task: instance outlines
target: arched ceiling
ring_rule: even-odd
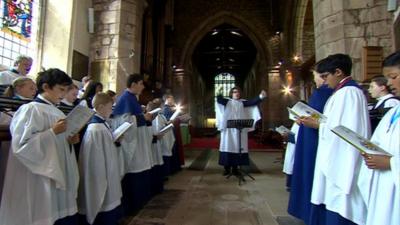
[[[224,72],[233,74],[238,82],[239,86],[244,81],[254,62],[257,52],[255,47],[251,40],[239,29],[233,26],[227,24],[223,24],[212,29],[204,36],[195,49],[192,60],[194,64],[206,83],[212,83],[216,75]]]

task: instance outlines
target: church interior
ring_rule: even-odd
[[[172,95],[183,113],[190,116],[177,125],[179,137],[175,137],[179,152],[179,168],[177,172],[164,178],[163,190],[133,212],[122,217],[119,225],[305,225],[303,221],[287,212],[290,191],[283,168],[286,148],[289,143],[276,129],[282,125],[290,128],[294,122],[289,119],[288,109],[300,101],[309,101],[315,87],[313,70],[317,62],[333,54],[340,53],[347,54],[353,62],[351,76],[362,87],[369,104],[375,101],[367,92],[372,78],[382,73],[382,63],[385,57],[400,50],[400,0],[195,0],[0,0],[0,59],[1,71],[9,70],[18,56],[23,55],[31,57],[31,68],[27,76],[35,80],[40,71],[56,68],[68,74],[80,89],[85,78],[101,83],[103,91],[115,91],[117,100],[127,88],[126,81],[131,74],[140,74],[143,78],[144,89],[136,100],[144,107],[155,98],[163,99],[166,94]],[[219,165],[218,152],[221,137],[216,114],[218,95],[229,96],[233,87],[240,87],[243,99],[257,97],[264,89],[266,96],[258,105],[260,118],[254,125],[254,131],[248,133],[249,165],[243,166],[244,177],[222,176],[223,167]],[[1,191],[5,181],[11,136],[9,124],[0,124],[1,151],[0,156],[0,205],[5,203],[1,199]],[[2,113],[7,108],[18,109],[24,102],[0,97],[0,106]],[[0,85],[0,91],[4,91],[6,85]]]

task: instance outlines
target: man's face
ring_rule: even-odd
[[[28,59],[25,59],[21,61],[17,66],[17,70],[20,74],[25,76],[25,75],[29,73],[30,70],[32,65],[32,61]]]
[[[232,99],[233,99],[237,100],[241,98],[241,94],[239,90],[238,89],[234,89],[232,92]]]
[[[400,96],[400,66],[394,66],[392,67],[384,67],[383,69],[383,73],[388,80],[388,85],[391,89],[394,94],[398,96]]]

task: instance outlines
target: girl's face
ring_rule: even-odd
[[[24,84],[18,87],[16,87],[16,94],[17,94],[23,97],[33,99],[37,92],[37,88],[36,84],[32,81],[25,81]]]

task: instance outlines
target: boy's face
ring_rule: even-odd
[[[380,86],[376,84],[378,83],[372,81],[369,86],[368,92],[369,92],[372,98],[379,98],[381,96],[384,89],[384,86]]]
[[[135,94],[141,94],[142,90],[143,92],[144,87],[143,80],[138,81],[137,83],[133,82],[132,83],[130,87],[131,91]]]
[[[400,66],[394,66],[392,67],[384,67],[383,69],[383,73],[388,80],[388,85],[391,89],[394,94],[398,96],[400,96]]]
[[[333,89],[337,87],[341,80],[345,78],[345,77],[341,70],[340,69],[336,69],[334,73],[328,72],[320,73],[320,77],[323,79],[324,79],[324,83],[328,85],[329,87]]]
[[[65,96],[67,92],[69,86],[67,85],[61,85],[57,84],[51,88],[50,88],[47,83],[43,84],[43,88],[44,92],[42,94],[45,98],[54,104],[58,104]]]

